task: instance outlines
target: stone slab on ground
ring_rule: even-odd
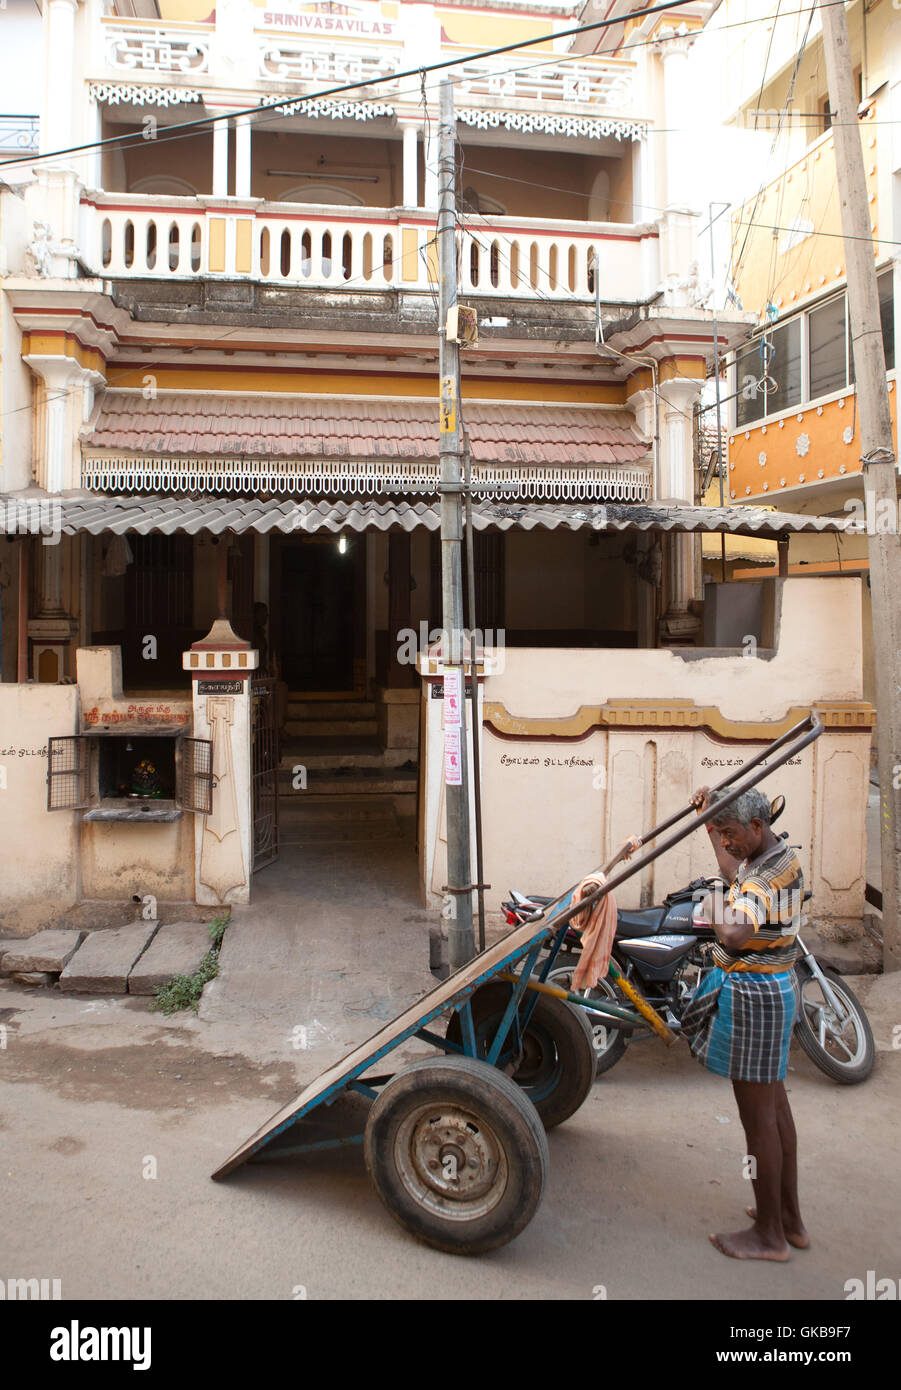
[[[13,983],[29,986],[48,986],[54,984],[58,977],[55,973],[47,972],[14,972],[10,977]]]
[[[63,971],[67,964],[77,951],[85,933],[79,930],[51,930],[39,931],[32,936],[13,943],[0,944],[0,973],[5,974],[41,972],[56,973]]]
[[[158,921],[133,924],[110,930],[91,932],[61,973],[59,982],[61,991],[67,992],[126,994],[128,975],[158,930]]]
[[[140,995],[152,995],[155,989],[178,975],[193,975],[211,946],[207,923],[184,921],[161,926],[147,949],[138,961],[128,978],[128,993]]]

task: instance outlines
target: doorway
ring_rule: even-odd
[[[291,691],[349,693],[355,688],[355,652],[361,641],[365,612],[363,599],[365,574],[363,538],[316,537],[284,541],[281,550],[277,604],[279,648],[282,676]]]

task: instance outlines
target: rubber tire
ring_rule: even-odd
[[[528,1039],[533,1023],[550,1036],[557,1056],[556,1082],[550,1092],[536,1097],[531,1087],[518,1079],[515,1071],[512,1077],[537,1110],[546,1131],[563,1122],[576,1112],[588,1096],[596,1074],[596,1057],[593,1034],[586,1015],[583,1011],[551,996],[539,996],[525,1035]],[[500,981],[488,981],[477,989],[471,997],[473,1022],[481,1049],[486,1052],[510,997],[513,985]],[[451,1018],[446,1035],[450,1041],[462,1044],[462,1029],[459,1015],[455,1012]]]
[[[850,988],[834,970],[820,966],[823,973],[837,992],[855,1015],[859,1032],[865,1041],[864,1059],[854,1067],[844,1066],[835,1060],[821,1048],[818,1037],[811,1027],[801,1003],[801,980],[795,971],[795,988],[798,999],[798,1014],[794,1029],[794,1033],[803,1049],[819,1069],[832,1079],[843,1084],[858,1084],[868,1078],[875,1064],[876,1052],[872,1031],[864,1009]]]
[[[594,1034],[594,1027],[599,1025],[593,1024],[590,1016],[586,1012],[585,1017],[592,1035],[592,1042],[596,1059],[595,1075],[599,1076],[609,1071],[625,1054],[628,1040],[626,1034],[615,1028],[607,1027],[608,1043],[604,1050],[599,1050]],[[556,977],[566,974],[571,975],[579,961],[579,956],[562,953],[557,958],[547,978],[549,984],[559,983],[565,988],[571,987]],[[624,1002],[609,982],[601,979],[596,987],[599,992],[608,996],[611,1001],[622,1005]]]
[[[447,1057],[437,1062],[429,1058],[405,1066],[382,1090],[369,1111],[364,1138],[365,1165],[383,1203],[402,1227],[430,1246],[451,1254],[480,1255],[501,1247],[516,1237],[532,1219],[541,1201],[548,1174],[549,1156],[546,1137],[534,1107],[522,1091],[503,1073],[481,1061],[466,1057]],[[459,1103],[487,1124],[504,1150],[508,1171],[506,1187],[498,1204],[489,1212],[468,1222],[446,1220],[422,1205],[398,1172],[394,1157],[396,1132],[408,1113],[433,1100],[437,1103]]]

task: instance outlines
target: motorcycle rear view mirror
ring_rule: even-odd
[[[770,824],[772,825],[782,813],[786,804],[785,800],[785,796],[780,794],[773,799],[770,804]]]

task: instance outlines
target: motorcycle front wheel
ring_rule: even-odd
[[[591,1029],[596,1060],[595,1074],[600,1075],[610,1070],[624,1055],[626,1048],[626,1037],[622,1031],[612,1027],[602,1016],[585,1012]],[[545,982],[572,991],[572,976],[580,957],[560,954]],[[622,1006],[624,1002],[608,979],[601,979],[595,987],[588,992],[588,998],[607,999]]]
[[[868,1078],[875,1064],[875,1046],[871,1028],[862,1006],[850,988],[837,973],[830,969],[820,967],[841,1007],[841,1013],[837,1014],[828,1001],[818,979],[800,962],[795,969],[795,987],[799,1006],[794,1031],[802,1047],[814,1063],[829,1077],[843,1084],[856,1084]]]

